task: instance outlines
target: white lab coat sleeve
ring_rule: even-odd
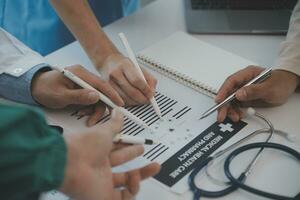
[[[14,37],[1,28],[0,29],[0,96],[11,100],[29,104],[36,104],[36,103],[31,94],[31,82],[33,78],[36,73],[42,70],[49,70],[51,69],[42,56],[36,52],[33,51],[18,40]]]
[[[289,28],[287,36],[285,41],[281,44],[278,58],[277,59],[275,65],[275,69],[279,69],[289,71],[300,76],[300,2],[299,0],[295,7],[291,16]]]

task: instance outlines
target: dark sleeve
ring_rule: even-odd
[[[57,132],[48,126],[43,116],[38,110],[34,110],[30,108],[8,106],[0,105],[0,190],[0,199],[28,199],[28,197],[38,196],[40,192],[56,189],[62,184],[66,162],[66,145],[62,136]]]

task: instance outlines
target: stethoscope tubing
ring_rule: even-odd
[[[240,188],[251,193],[261,196],[273,199],[280,200],[295,200],[300,197],[300,193],[295,197],[290,197],[274,194],[260,190],[257,189],[249,186],[244,183],[244,181],[240,181],[238,177],[237,180],[232,174],[230,170],[230,165],[232,161],[235,157],[241,153],[251,149],[262,148],[270,148],[280,150],[285,152],[293,156],[299,161],[300,161],[300,153],[293,149],[284,145],[279,144],[275,143],[263,142],[257,142],[259,143],[254,143],[243,146],[236,149],[229,154],[225,161],[224,166],[224,170],[225,174],[230,181],[232,185],[236,188]]]
[[[211,161],[216,157],[213,156],[209,156],[194,169],[189,176],[188,181],[189,186],[192,191],[193,191],[194,195],[194,199],[197,200],[202,196],[204,197],[215,198],[225,196],[233,192],[239,188],[229,182],[228,187],[227,187],[222,190],[216,191],[211,191],[200,188],[196,186],[195,182],[195,178],[198,173]],[[256,131],[241,139],[232,145],[221,152],[220,153],[217,157],[232,149],[232,148],[249,139],[255,136],[260,133],[268,133],[269,135],[265,142],[269,141],[269,140],[273,134],[274,133],[269,130],[273,130],[271,129],[261,129]],[[246,181],[247,175],[246,177],[246,172],[244,172],[237,178],[242,182]]]
[[[194,200],[198,200],[201,196],[206,197],[215,198],[224,196],[236,190],[237,188],[235,185],[231,184],[226,188],[222,190],[216,191],[211,191],[202,189],[197,187],[195,182],[195,178],[196,176],[207,164],[209,162],[214,158],[211,157],[207,157],[207,159],[198,165],[191,173],[188,179],[188,181],[190,188],[194,193]],[[243,172],[238,179],[242,182],[243,180],[244,182],[246,177],[244,173]]]
[[[193,192],[194,196],[194,200],[198,200],[201,196],[213,198],[220,197],[224,196],[231,193],[239,188],[239,184],[234,184],[229,178],[229,182],[222,182],[227,185],[229,186],[223,190],[215,191],[210,191],[202,189],[196,186],[195,179],[196,175],[205,167],[209,167],[207,165],[216,158],[221,156],[225,153],[231,150],[235,147],[246,141],[252,137],[260,133],[268,133],[269,135],[266,141],[260,143],[267,144],[272,137],[275,132],[278,132],[278,134],[286,135],[284,131],[275,130],[271,122],[262,115],[256,112],[254,115],[264,121],[269,127],[268,129],[263,129],[257,130],[253,132],[247,136],[241,139],[230,146],[218,152],[213,156],[209,156],[194,169],[189,176],[188,183],[190,188]],[[245,171],[241,173],[241,175],[235,180],[242,184],[246,181],[247,176],[251,173],[253,167],[260,156],[265,146],[261,145],[260,147],[255,147],[260,149],[256,154],[252,160],[248,165]],[[217,180],[218,183],[220,181],[209,175],[212,180]],[[300,193],[299,193],[297,197],[300,196]],[[284,147],[286,146],[281,145]],[[242,147],[238,148],[239,149]],[[271,148],[273,147],[268,147]]]
[[[215,191],[211,191],[200,188],[196,186],[195,182],[195,178],[198,173],[211,161],[216,157],[213,156],[209,156],[194,169],[189,176],[188,181],[189,186],[192,191],[193,191],[194,195],[194,199],[199,199],[201,196],[206,197],[215,198],[225,196],[229,194],[238,189],[235,185],[232,185],[229,181],[228,187],[224,188],[223,190]],[[222,153],[217,156],[218,157],[222,155],[226,152],[230,150],[234,147],[247,140],[261,133],[266,133],[270,134],[266,141],[268,141],[272,134],[272,132],[270,132],[270,129],[259,129],[261,130],[257,130],[241,139],[229,147],[222,151]],[[247,179],[245,172],[240,175],[238,179],[242,182],[243,182]]]

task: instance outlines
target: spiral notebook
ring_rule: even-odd
[[[249,65],[253,65],[254,63],[248,60],[209,44],[183,32],[176,32],[167,38],[162,40],[143,50],[137,55],[139,61],[144,65],[153,69],[154,70],[195,90],[211,97],[215,96],[218,90],[226,78],[233,73]]]

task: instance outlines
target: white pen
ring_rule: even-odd
[[[119,36],[127,52],[128,56],[133,63],[135,67],[140,75],[141,79],[142,77],[145,82],[146,82],[146,80],[140,67],[133,51],[130,46],[128,41],[124,33],[119,33]],[[160,109],[154,97],[153,96],[150,100],[151,104],[152,104],[153,108],[158,116],[161,118],[162,116]]]
[[[65,69],[62,69],[56,66],[52,66],[52,68],[57,70],[63,73],[64,77],[65,76],[83,88],[92,90],[97,92],[99,96],[99,99],[107,105],[112,108],[118,108],[118,109],[120,112],[131,120],[135,122],[139,125],[143,127],[151,130],[151,129],[145,122],[128,111],[125,108],[121,107],[120,107],[115,104],[106,96],[99,91],[94,88],[86,82],[81,79],[77,76],[71,72]]]
[[[113,142],[117,142],[131,144],[139,144],[152,145],[158,143],[154,141],[155,140],[139,137],[127,135],[118,134],[114,137]]]

